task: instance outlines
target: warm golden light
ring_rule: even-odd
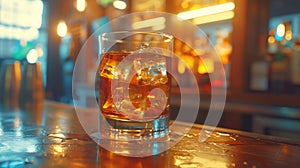
[[[224,12],[233,10],[235,8],[235,4],[232,2],[228,2],[230,3],[227,3],[211,6],[203,8],[202,8],[195,10],[184,12],[182,12],[178,14],[177,15],[180,20],[186,20],[194,18],[201,17],[209,15],[211,15]]]
[[[285,37],[286,40],[292,40],[292,31],[290,30],[288,30],[284,33],[286,34]]]
[[[178,64],[178,72],[179,74],[183,74],[185,71],[185,63],[183,61],[179,61]]]
[[[138,29],[150,27],[156,27],[156,28],[161,25],[163,26],[161,27],[165,27],[163,25],[165,24],[166,20],[164,17],[159,17],[151,19],[150,19],[137,22],[133,23],[132,26],[133,29]]]
[[[203,64],[203,62],[200,62],[202,63],[198,65],[198,72],[199,74],[212,73],[214,70],[214,64],[213,60],[207,59],[205,59]]]
[[[37,45],[35,49],[36,49],[38,57],[42,57],[43,55],[43,50],[41,46],[39,45]]]
[[[29,63],[36,63],[38,59],[38,51],[37,53],[36,49],[31,49],[27,55],[26,54],[26,58],[28,62]]]
[[[153,26],[152,25],[152,30],[155,31],[156,31],[160,30],[165,29],[166,25],[164,24],[159,24],[161,25]]]
[[[53,145],[53,150],[50,152],[54,152],[52,154],[59,156],[60,156],[64,157],[65,155],[65,149],[62,145],[56,144],[58,145]]]
[[[275,37],[273,36],[269,36],[268,39],[268,43],[271,44],[275,43]]]
[[[199,74],[203,74],[207,73],[207,71],[204,65],[199,65],[198,68],[198,72]]]
[[[196,25],[202,24],[214,22],[225,20],[232,19],[234,16],[234,12],[232,11],[226,11],[228,12],[224,12],[216,14],[204,16],[193,19],[193,23],[198,24]]]
[[[199,165],[193,165],[193,163],[201,163],[207,167],[227,168],[229,167],[228,164],[230,160],[225,157],[224,158],[219,160],[215,159],[206,158],[199,156],[191,157],[190,162],[190,164],[187,164],[184,165],[184,163],[186,163],[186,160],[182,159],[179,157],[174,156],[174,165],[177,167],[183,167],[182,165],[185,167],[199,167]],[[200,167],[202,167],[201,165]],[[191,165],[193,166],[190,166]]]
[[[126,9],[127,5],[124,1],[118,0],[117,0],[113,2],[113,6],[117,9],[123,10]]]
[[[283,37],[285,33],[285,25],[283,24],[279,24],[276,29],[276,32],[279,37]]]
[[[67,35],[67,26],[65,22],[66,21],[60,21],[57,26],[57,32],[58,36],[63,37]]]
[[[184,10],[185,9],[189,7],[189,3],[187,1],[183,1],[181,4],[181,6]]]
[[[79,12],[83,12],[85,10],[86,6],[86,1],[84,0],[77,0],[76,3],[76,8]]]

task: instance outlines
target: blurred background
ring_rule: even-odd
[[[134,12],[153,11],[167,12],[178,15],[181,19],[190,21],[203,30],[219,55],[225,70],[227,83],[227,99],[225,109],[219,126],[283,137],[300,138],[300,86],[300,0],[245,0],[241,1],[233,0],[83,0],[0,0],[0,55],[1,73],[0,98],[4,103],[6,80],[10,80],[5,74],[4,70],[9,61],[18,62],[13,67],[20,66],[22,72],[28,69],[28,64],[33,64],[41,74],[37,75],[41,80],[40,84],[33,87],[42,87],[43,92],[38,99],[45,99],[72,104],[72,75],[75,61],[80,49],[91,34],[102,25],[117,17]],[[214,71],[214,64],[207,60],[206,66],[198,56],[208,54],[206,50],[195,51],[182,41],[176,39],[174,43],[174,52],[184,59],[196,78],[200,89],[201,101],[197,123],[203,123],[209,108],[211,96],[210,92],[212,84],[223,86],[222,81],[211,81],[208,76]],[[143,29],[142,25],[146,22],[156,31],[165,28],[165,21],[161,18],[154,21],[146,18],[138,17],[132,19],[132,28],[138,30]],[[172,106],[174,113],[170,116],[174,119],[180,106],[179,93],[194,94],[188,90],[190,79],[186,79],[183,74],[182,79],[187,89],[173,89]],[[171,66],[179,74],[188,73],[185,66],[177,62]],[[95,91],[88,87],[86,90],[76,93],[85,99],[92,97]],[[210,43],[205,39],[199,39],[196,45],[206,46]],[[96,75],[92,71],[86,78],[90,78]],[[91,66],[95,66],[95,60],[90,60]],[[19,79],[15,72],[14,81]],[[20,94],[23,98],[26,94]]]

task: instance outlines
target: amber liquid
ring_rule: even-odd
[[[154,54],[152,53],[138,53],[134,54],[126,53],[109,52],[104,54],[99,69],[99,74],[100,78],[99,85],[99,100],[101,111],[105,118],[116,120],[129,121],[133,120],[142,122],[168,116],[169,112],[170,94],[170,84],[171,86],[170,76],[167,72],[167,68],[166,67],[169,62],[168,57]],[[159,89],[164,92],[164,95],[159,92],[152,91],[156,89]],[[143,64],[148,66],[139,69],[138,66]],[[112,80],[115,82],[113,86]]]

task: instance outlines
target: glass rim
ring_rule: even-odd
[[[101,39],[102,40],[113,41],[117,43],[124,43],[125,41],[126,40],[119,39],[112,37],[106,37],[107,35],[120,34],[131,34],[133,35],[138,34],[142,34],[157,35],[167,39],[159,40],[151,40],[151,43],[156,42],[172,42],[174,38],[172,35],[161,32],[154,32],[138,31],[112,31],[110,32],[105,32],[100,35]],[[143,42],[143,40],[132,40],[134,41]],[[150,41],[146,41],[144,42],[148,42]]]

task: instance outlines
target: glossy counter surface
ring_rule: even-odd
[[[131,168],[136,167],[140,168],[151,167],[173,167],[177,168],[186,167],[214,167],[218,168],[227,167],[249,167],[253,168],[266,167],[298,167],[300,163],[300,144],[295,140],[291,140],[254,134],[233,130],[218,128],[214,130],[206,141],[201,143],[198,141],[200,131],[204,127],[195,124],[193,128],[186,134],[180,142],[165,152],[158,155],[140,158],[141,157],[127,157],[115,154],[106,150],[99,146],[85,133],[80,124],[72,106],[49,101],[45,101],[43,105],[39,105],[24,109],[20,108],[8,109],[1,108],[0,115],[0,167],[106,167]],[[205,126],[205,131],[209,134],[211,129]],[[186,126],[183,123],[176,126],[183,128]]]

